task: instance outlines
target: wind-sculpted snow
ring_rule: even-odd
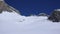
[[[4,12],[0,14],[0,34],[60,34],[60,23],[58,22],[59,23],[54,22],[54,23],[50,21],[47,19],[49,17],[45,16],[33,16],[25,17],[27,16],[22,16],[14,12],[8,13],[10,12]]]

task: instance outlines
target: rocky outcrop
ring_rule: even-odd
[[[4,11],[13,12],[14,11],[18,13],[21,13],[19,11],[14,8],[10,6],[6,3],[5,4],[4,0],[0,0],[0,13],[2,13]]]
[[[60,22],[60,9],[55,9],[48,18],[50,20],[54,22]]]

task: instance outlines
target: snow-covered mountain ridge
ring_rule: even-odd
[[[60,23],[53,22],[48,20],[47,18],[49,17],[46,16],[28,16],[30,17],[22,16],[20,15],[15,12],[10,12],[12,13],[8,12],[4,11],[6,12],[1,13],[0,16],[0,34],[60,34]]]

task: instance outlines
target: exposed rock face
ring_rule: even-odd
[[[0,1],[4,1],[5,0],[0,0]]]
[[[6,11],[11,12],[15,11],[15,12],[19,13],[19,11],[12,7],[5,3],[4,0],[0,0],[0,13],[2,13],[2,11]]]
[[[60,9],[55,9],[52,13],[48,18],[50,20],[54,22],[60,22]]]

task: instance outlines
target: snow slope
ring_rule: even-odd
[[[25,17],[27,16],[22,16],[14,12],[10,13],[5,11],[6,12],[1,13],[0,16],[0,34],[60,34],[60,23],[55,23],[57,22],[54,23],[48,20],[47,21],[47,16],[33,16]]]

